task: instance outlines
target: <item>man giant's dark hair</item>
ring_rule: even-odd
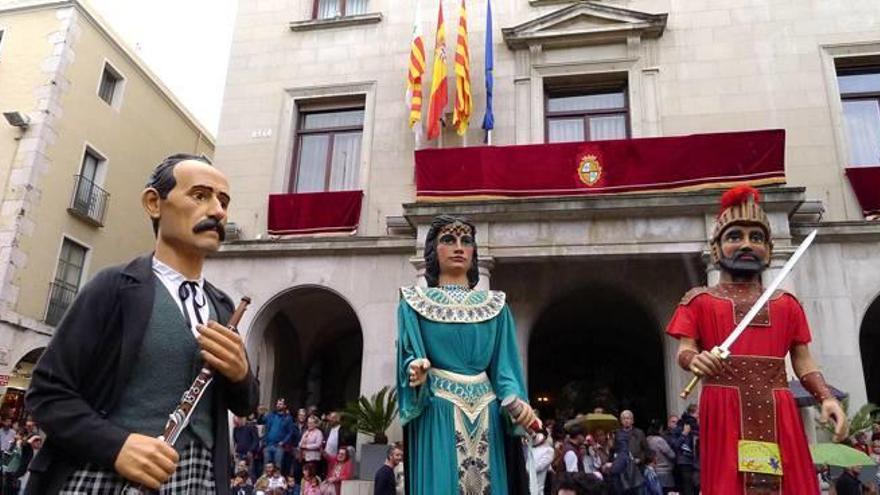
[[[437,249],[438,236],[441,230],[448,225],[458,222],[467,226],[471,229],[474,245],[472,264],[467,273],[468,280],[470,288],[474,288],[477,284],[479,280],[478,258],[476,240],[476,230],[474,225],[463,218],[446,215],[438,215],[433,219],[425,241],[424,251],[425,269],[425,276],[428,287],[437,287],[439,284],[440,270]]]
[[[203,155],[198,155],[183,153],[179,153],[167,157],[160,163],[156,166],[145,184],[145,188],[152,188],[156,190],[160,198],[165,200],[176,185],[176,180],[173,173],[174,168],[179,162],[191,160],[198,161],[211,165],[213,164],[208,158]],[[158,219],[152,219],[154,234],[158,235]]]

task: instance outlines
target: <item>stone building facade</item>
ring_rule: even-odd
[[[140,191],[155,164],[172,152],[213,153],[213,138],[88,5],[76,0],[13,0],[0,3],[0,109],[7,117],[0,121],[0,364],[0,377],[13,393],[6,395],[12,409],[21,405],[17,398],[29,382],[30,369],[52,336],[52,331],[82,284],[103,267],[122,262],[152,248],[153,233],[140,205]]]
[[[250,355],[259,368],[265,403],[281,395],[298,403],[331,407],[394,382],[397,288],[419,280],[421,246],[431,218],[441,212],[465,215],[477,223],[483,286],[505,291],[515,316],[533,400],[541,406],[601,403],[633,407],[643,420],[683,409],[677,393],[688,377],[675,365],[675,345],[661,333],[679,298],[690,286],[717,281],[717,273],[708,261],[706,243],[717,208],[718,190],[677,191],[556,198],[484,199],[438,202],[417,200],[413,155],[417,146],[442,149],[482,145],[484,134],[479,127],[486,98],[483,83],[486,1],[467,1],[475,114],[464,137],[446,128],[438,142],[417,144],[407,123],[405,76],[416,4],[388,0],[265,0],[240,3],[218,140],[217,163],[232,183],[231,219],[242,236],[209,262],[209,278],[235,295],[251,295],[255,309],[243,321]],[[800,296],[813,327],[813,350],[831,382],[849,393],[853,407],[880,398],[877,351],[880,326],[880,223],[867,221],[845,173],[851,165],[879,165],[852,160],[860,151],[840,79],[851,74],[869,85],[880,73],[880,7],[876,2],[655,0],[566,1],[548,0],[494,0],[494,146],[530,144],[595,137],[642,138],[757,129],[785,129],[785,185],[764,189],[776,241],[771,277],[811,229],[819,229],[817,242],[785,285]],[[270,195],[291,197],[337,190],[362,191],[356,234],[273,235]],[[431,59],[438,1],[423,2],[420,20]],[[559,123],[553,111],[587,101],[583,124]],[[444,0],[449,52],[453,51],[460,1]],[[617,121],[593,121],[596,107]],[[313,179],[317,159],[320,179]]]

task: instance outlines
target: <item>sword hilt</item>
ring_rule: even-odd
[[[681,399],[686,399],[692,392],[701,379],[701,375],[694,374],[691,380],[679,395]],[[721,349],[720,347],[716,346],[710,352],[717,357],[725,361],[730,355],[730,351]]]

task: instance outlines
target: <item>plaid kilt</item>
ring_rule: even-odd
[[[176,470],[170,479],[159,488],[158,495],[207,495],[216,493],[211,451],[196,442],[192,442],[180,452],[180,459]],[[112,470],[91,465],[73,472],[58,495],[120,495],[128,482]]]

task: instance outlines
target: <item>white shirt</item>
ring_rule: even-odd
[[[339,448],[339,437],[340,425],[337,425],[329,430],[327,435],[325,448],[324,451],[327,455],[334,457],[337,455]]]
[[[200,275],[197,280],[189,280],[168,265],[160,261],[154,256],[152,260],[153,271],[176,303],[185,319],[189,320],[191,330],[194,336],[198,337],[199,333],[196,327],[200,319],[206,325],[210,316],[210,311],[204,291],[204,277]],[[191,282],[196,285],[188,285],[186,303],[185,308],[181,296],[181,285],[185,282]],[[195,294],[190,294],[195,286]],[[198,306],[198,317],[196,313],[196,306]]]
[[[576,453],[572,451],[565,452],[564,458],[566,469],[566,471],[574,473],[578,472],[578,461],[577,457],[578,457]]]

